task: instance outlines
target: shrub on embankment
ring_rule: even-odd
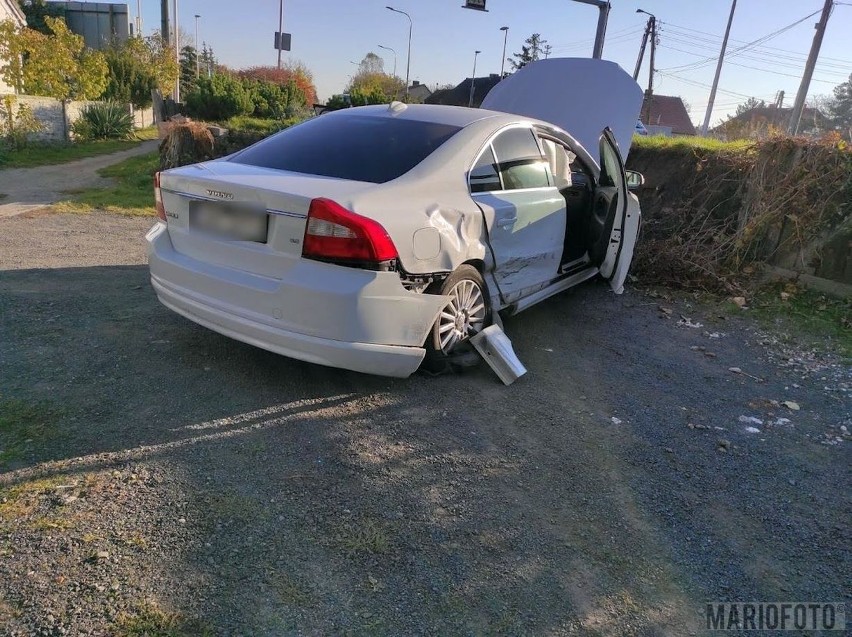
[[[852,284],[852,257],[849,252],[852,234],[852,151],[835,138],[817,141],[798,138],[779,137],[760,142],[725,143],[693,138],[636,138],[628,158],[628,168],[644,173],[646,182],[639,194],[643,212],[643,229],[636,251],[633,271],[644,283],[658,283],[727,292],[739,290],[759,265],[767,264]]]

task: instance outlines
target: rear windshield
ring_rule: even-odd
[[[368,116],[338,114],[318,117],[283,131],[235,155],[230,160],[238,163],[293,172],[366,182],[383,183],[394,179],[411,170],[458,131],[459,127],[427,122]]]

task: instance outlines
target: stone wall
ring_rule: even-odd
[[[34,136],[35,140],[48,142],[63,141],[69,138],[71,125],[79,119],[84,108],[98,102],[88,101],[70,101],[65,103],[64,110],[62,101],[54,98],[25,95],[11,95],[15,115],[20,105],[27,105],[43,126],[43,130]],[[137,110],[133,113],[135,126],[139,128],[152,125],[153,119],[153,112],[151,108]],[[0,100],[5,100],[6,95],[0,95]]]

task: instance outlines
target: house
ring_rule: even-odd
[[[754,107],[729,119],[717,127],[713,131],[715,135],[728,139],[763,137],[774,130],[786,131],[789,125],[793,109],[781,107],[773,104]],[[799,134],[807,136],[816,136],[833,129],[831,123],[822,112],[815,108],[804,107],[800,121]]]
[[[692,136],[696,135],[696,131],[683,101],[680,97],[653,94],[649,98],[646,93],[640,113],[640,120],[648,129],[651,134],[688,135]]]
[[[467,78],[452,89],[439,89],[432,93],[424,102],[428,104],[453,105],[460,106],[468,106],[470,101],[471,83],[471,78]],[[499,74],[492,74],[486,77],[480,77],[474,78],[474,93],[473,106],[478,108],[491,90],[500,80]]]
[[[14,22],[17,27],[22,28],[26,25],[26,19],[18,4],[17,0],[0,0],[0,22],[10,19]],[[0,94],[5,94],[16,93],[15,88],[8,85],[0,78]],[[1,60],[0,65],[4,65],[9,61]]]
[[[415,80],[408,90],[408,93],[411,99],[415,101],[424,102],[433,93],[425,84],[421,84],[419,81]]]

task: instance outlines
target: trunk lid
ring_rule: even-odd
[[[594,157],[598,147],[602,131],[608,126],[615,135],[622,157],[626,159],[642,104],[643,90],[630,75],[613,62],[587,58],[552,58],[531,63],[497,84],[486,96],[482,108],[530,117],[552,123],[568,132]]]
[[[272,170],[226,161],[213,161],[166,171],[161,174],[161,189],[170,239],[176,251],[196,260],[279,279],[301,256],[306,221],[311,200],[320,197],[327,197],[347,206],[354,195],[375,185],[373,184]],[[210,234],[211,222],[221,236]]]

